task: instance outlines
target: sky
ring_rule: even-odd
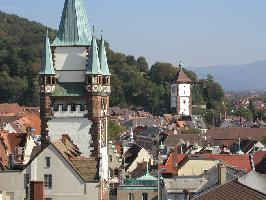
[[[116,51],[132,55],[136,57],[143,56],[147,58],[150,65],[157,61],[168,62],[177,65],[181,59],[186,67],[190,67],[219,65],[230,64],[243,64],[266,59],[266,1],[264,0],[85,0],[90,23],[91,25],[95,25],[98,33],[103,29],[105,39],[109,42],[112,49]],[[8,13],[12,13],[41,23],[56,29],[58,28],[64,3],[64,0],[0,0],[0,10]]]

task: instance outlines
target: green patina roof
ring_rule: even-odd
[[[56,86],[55,90],[52,95],[53,96],[61,96],[65,97],[78,96],[86,96],[86,92],[85,88],[84,83],[58,83]]]
[[[87,65],[86,74],[95,75],[102,74],[101,67],[100,68],[100,63],[98,55],[98,50],[96,38],[94,34],[93,35],[93,36],[91,44],[91,49],[90,54]]]
[[[125,179],[123,182],[123,186],[128,187],[132,187],[130,188],[137,187],[135,188],[144,187],[157,187],[158,185],[158,180],[157,178],[150,175],[149,171],[148,162],[147,164],[146,173],[145,175],[140,177],[141,178],[133,179]]]
[[[39,74],[44,75],[54,75],[56,74],[54,69],[53,62],[52,53],[51,53],[49,37],[48,36],[48,30],[47,32],[45,42],[45,43],[42,54],[42,62],[41,69]]]
[[[57,31],[57,36],[52,45],[53,46],[86,46],[90,45],[92,37],[91,31],[90,28],[85,5],[84,0],[65,0],[64,7],[58,32]]]
[[[110,73],[108,64],[107,60],[106,51],[103,38],[101,38],[101,43],[99,56],[100,62],[101,67],[102,75],[106,76],[110,76],[111,75]]]

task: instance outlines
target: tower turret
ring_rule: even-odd
[[[54,91],[57,80],[56,74],[54,68],[52,56],[48,34],[48,30],[47,32],[45,42],[45,44],[42,55],[42,62],[41,69],[39,73],[39,77],[40,97],[40,117],[42,122],[41,125],[41,136],[42,142],[46,142],[48,134],[47,125],[48,120],[51,119],[52,112],[51,111],[51,95]]]

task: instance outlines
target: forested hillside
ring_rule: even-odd
[[[38,73],[41,61],[41,51],[47,27],[35,22],[33,22],[15,15],[11,15],[0,12],[0,102],[17,102],[23,105],[29,105],[33,106],[38,105],[39,101],[38,95]],[[158,62],[149,67],[144,57],[135,58],[132,56],[113,52],[110,48],[107,42],[107,54],[112,76],[112,83],[111,106],[141,107],[156,114],[160,114],[167,111],[170,106],[170,82],[179,69],[171,64]],[[222,87],[209,76],[206,80],[198,80],[196,74],[191,71],[187,71],[190,78],[194,81],[193,92],[193,104],[207,104],[209,109],[221,108],[224,96]],[[56,34],[55,30],[49,29],[50,35],[50,39],[53,40]]]

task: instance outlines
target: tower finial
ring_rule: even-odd
[[[183,63],[182,60],[180,60],[179,65],[179,66],[182,71],[183,67]]]
[[[97,26],[93,25],[93,35],[95,35],[95,27]]]
[[[103,41],[103,30],[101,28],[101,41]]]
[[[146,170],[146,175],[149,175],[149,163],[147,161]]]

